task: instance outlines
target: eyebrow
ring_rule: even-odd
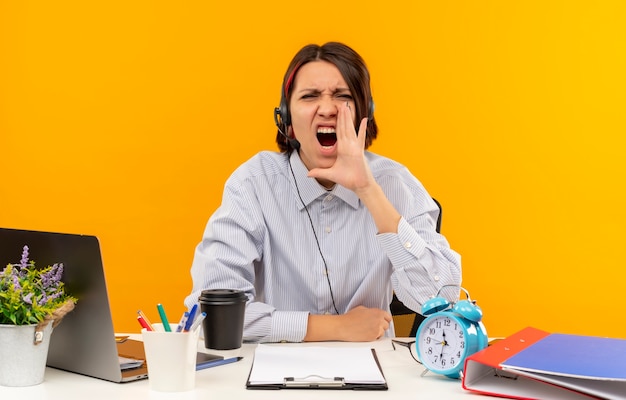
[[[317,94],[323,92],[318,89],[312,88],[304,88],[302,89],[297,91],[297,93],[315,93]],[[332,93],[333,95],[339,93],[351,93],[350,89],[346,87],[347,88],[336,88]]]

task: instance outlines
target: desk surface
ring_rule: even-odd
[[[0,399],[32,398],[56,400],[72,400],[77,399],[102,400],[127,399],[131,400],[148,399],[221,399],[226,400],[253,399],[257,400],[270,399],[320,399],[320,390],[247,390],[245,385],[251,366],[256,345],[246,343],[239,352],[245,358],[239,362],[203,370],[197,372],[195,390],[179,393],[161,393],[150,390],[148,380],[144,380],[121,384],[96,379],[47,367],[43,384],[30,387],[16,388],[0,386]],[[455,380],[429,373],[422,377],[423,367],[412,359],[407,348],[400,346],[394,351],[389,339],[382,339],[375,342],[365,343],[348,343],[338,342],[283,344],[280,346],[366,346],[375,348],[384,374],[387,379],[389,390],[382,391],[324,390],[324,399],[399,399],[414,398],[423,400],[434,399],[445,399],[450,400],[471,398],[472,394],[462,388],[460,380]],[[200,341],[199,350],[206,351]]]

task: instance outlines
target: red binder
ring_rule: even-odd
[[[465,363],[462,383],[463,389],[491,396],[519,399],[587,399],[593,398],[610,399],[626,399],[626,340],[598,337],[549,333],[532,327],[528,327],[470,356]]]

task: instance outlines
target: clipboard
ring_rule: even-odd
[[[252,366],[246,384],[247,389],[277,390],[282,389],[379,390],[387,390],[388,386],[374,348],[360,347],[301,347],[297,345],[283,344],[261,344],[257,346]]]

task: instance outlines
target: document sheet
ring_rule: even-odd
[[[273,345],[259,344],[255,351],[253,364],[249,378],[249,385],[260,385],[283,384],[286,379],[315,382],[340,378],[347,384],[385,384],[385,379],[371,348],[365,347],[300,347],[285,345]]]

